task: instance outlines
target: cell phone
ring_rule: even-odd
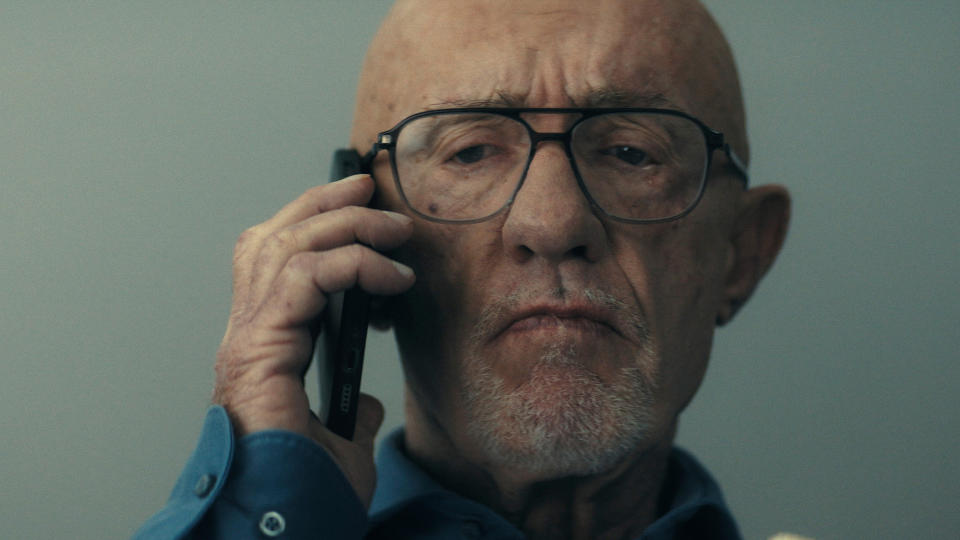
[[[317,366],[320,390],[320,417],[328,429],[345,439],[352,440],[355,428],[367,330],[369,321],[370,296],[357,285],[345,291],[330,295],[324,312],[322,325],[315,349],[314,360]],[[336,181],[363,172],[362,159],[356,151],[342,148],[334,153],[329,182]]]

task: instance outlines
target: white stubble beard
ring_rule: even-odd
[[[537,360],[523,359],[531,366],[526,380],[514,389],[507,389],[502,378],[493,372],[489,362],[473,346],[464,363],[464,397],[470,421],[468,435],[496,465],[542,475],[559,476],[596,474],[614,466],[651,436],[654,387],[649,371],[639,367],[653,360],[648,339],[638,359],[616,371],[612,382],[607,383],[585,366],[574,344],[560,339],[547,347]],[[646,328],[638,321],[638,334],[646,335]]]

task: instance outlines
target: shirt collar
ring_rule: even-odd
[[[378,522],[383,520],[414,501],[433,494],[448,492],[422,469],[411,461],[406,455],[404,447],[404,428],[398,428],[385,437],[381,442],[377,457],[377,485],[370,509],[370,516]]]
[[[677,538],[709,538],[737,540],[741,538],[737,525],[724,500],[720,487],[710,474],[691,454],[680,448],[674,446],[669,459],[665,490],[664,512],[645,531],[641,538],[647,540]]]
[[[703,537],[702,533],[707,533],[706,538],[739,539],[740,535],[734,520],[725,503],[718,484],[700,463],[686,451],[675,447],[671,453],[666,480],[667,488],[665,511],[642,535],[642,540],[650,540],[683,537]],[[444,488],[406,456],[404,448],[404,431],[399,427],[382,440],[377,458],[377,486],[370,509],[371,521],[382,523],[398,512],[417,501],[433,496],[466,500]]]

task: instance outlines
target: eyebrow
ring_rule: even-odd
[[[586,95],[579,97],[571,97],[571,106],[577,108],[624,107],[640,107],[681,109],[678,105],[661,93],[645,93],[636,91],[613,88],[597,88],[589,91]],[[466,108],[474,107],[509,108],[521,108],[530,106],[525,96],[504,91],[497,91],[492,98],[445,100],[429,107],[430,109],[451,107]]]
[[[474,126],[486,124],[501,124],[508,121],[506,117],[477,114],[471,115],[454,114],[452,115],[442,115],[445,117],[433,117],[434,121],[429,130],[420,134],[424,139],[424,147],[432,147],[437,139],[445,129],[451,126],[474,125]],[[465,120],[464,116],[469,116]]]

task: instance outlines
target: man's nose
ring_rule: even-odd
[[[555,263],[568,259],[578,258],[593,261],[599,259],[606,248],[606,233],[603,224],[593,210],[588,199],[579,186],[570,162],[561,141],[543,141],[539,145],[527,171],[526,177],[510,208],[502,229],[502,238],[506,251],[519,262],[535,257],[541,257]]]

